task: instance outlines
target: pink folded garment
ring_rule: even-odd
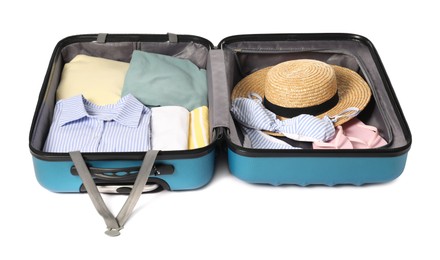
[[[377,128],[373,126],[369,125],[365,125],[363,122],[356,118],[351,119],[351,120],[336,128],[335,138],[328,142],[313,142],[313,149],[368,149],[382,147],[388,143],[380,136]]]
[[[354,118],[343,125],[344,133],[348,138],[353,145],[353,149],[362,149],[377,148],[386,145],[387,143],[379,134],[379,132],[377,128],[373,126],[369,125],[365,125],[363,122],[356,118]]]
[[[353,149],[353,146],[349,139],[344,134],[344,132],[341,126],[337,126],[336,129],[335,137],[331,140],[327,142],[321,141],[317,141],[313,142],[313,149]]]

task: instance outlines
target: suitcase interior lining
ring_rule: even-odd
[[[30,144],[33,149],[41,151],[50,127],[55,103],[55,93],[60,80],[63,66],[78,54],[84,54],[121,61],[130,62],[132,51],[139,50],[168,55],[191,60],[198,66],[207,70],[209,94],[208,98],[210,110],[210,115],[209,119],[211,127],[229,127],[229,139],[238,146],[242,145],[242,135],[226,107],[230,107],[230,101],[219,97],[218,93],[223,92],[225,79],[227,87],[225,95],[229,97],[232,89],[242,78],[259,69],[292,59],[311,58],[346,67],[356,71],[367,81],[373,91],[373,97],[368,105],[358,117],[365,123],[376,126],[384,138],[390,143],[386,148],[398,148],[406,146],[410,141],[410,135],[399,108],[392,89],[389,83],[380,60],[372,45],[357,38],[345,38],[341,40],[327,40],[324,36],[318,40],[301,40],[301,36],[295,40],[247,41],[223,42],[222,47],[224,57],[212,56],[214,52],[209,46],[190,41],[186,42],[146,42],[135,40],[130,41],[99,43],[92,41],[85,41],[72,42],[55,50],[52,64],[46,76],[42,101],[37,112],[35,123],[30,139]],[[214,67],[224,63],[226,79],[218,74],[209,66],[212,62]],[[213,137],[212,142],[217,141],[217,136]],[[230,120],[224,118],[227,113]],[[213,135],[217,133],[211,129]]]
[[[201,44],[193,42],[179,42],[175,43],[165,42],[110,42],[106,43],[86,42],[76,42],[66,46],[57,52],[50,70],[46,89],[41,106],[38,112],[38,116],[34,130],[31,137],[31,146],[41,152],[47,137],[53,116],[53,112],[56,101],[56,90],[59,84],[64,64],[73,59],[76,55],[81,54],[127,62],[131,60],[131,55],[134,50],[139,50],[162,54],[190,60],[200,68],[210,70],[207,67],[209,48]],[[210,93],[211,91],[210,83],[208,80],[208,87]],[[215,141],[214,135],[211,139],[211,143]],[[210,124],[213,119],[209,118]],[[207,104],[211,103],[210,99]]]
[[[227,43],[222,46],[225,53],[226,72],[228,80],[228,90],[229,96],[232,91],[233,87],[242,79],[253,72],[268,66],[272,66],[284,61],[296,59],[315,59],[332,64],[349,68],[360,74],[367,82],[371,88],[373,95],[368,105],[357,117],[365,123],[377,127],[381,136],[389,143],[386,148],[396,148],[404,146],[409,142],[405,135],[398,117],[395,113],[395,109],[389,97],[385,83],[377,68],[378,66],[371,52],[370,48],[361,42],[356,40],[338,41],[314,40],[312,41],[250,41]],[[243,146],[243,135],[237,122],[233,121],[231,116],[229,127],[230,131],[230,140],[235,144],[239,146]],[[311,148],[311,145],[293,141],[283,137],[283,141],[287,141],[293,145],[300,146],[304,148]]]
[[[82,54],[120,61],[125,62],[130,62],[133,51],[137,50],[161,54],[190,60],[200,68],[206,69],[207,62],[207,58],[209,50],[207,47],[201,44],[192,42],[178,42],[174,43],[166,42],[109,42],[105,43],[87,42],[77,42],[64,47],[61,52],[65,63],[70,62],[77,54]]]

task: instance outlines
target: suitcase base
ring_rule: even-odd
[[[350,184],[358,186],[370,183],[377,183],[388,182],[395,179],[400,176],[404,169],[407,157],[407,153],[394,157],[299,157],[295,158],[289,157],[250,157],[241,155],[229,149],[228,154],[229,167],[232,174],[238,178],[249,183],[270,184],[276,186],[287,184],[293,184],[301,186],[316,185],[322,185],[333,186],[343,184]]]
[[[209,183],[213,176],[214,172],[214,164],[216,151],[213,148],[209,153],[197,158],[174,159],[168,160],[157,160],[155,164],[172,165],[174,170],[172,174],[155,175],[150,177],[148,183],[151,184],[158,184],[161,188],[169,190],[189,190],[199,188]],[[37,180],[42,186],[51,191],[56,192],[81,192],[82,182],[80,176],[70,173],[73,165],[72,161],[46,161],[33,157],[33,162]],[[142,161],[118,160],[112,161],[87,161],[88,165],[92,167],[104,169],[120,169],[136,167],[140,167]],[[123,186],[124,182],[115,178],[114,181],[95,179],[98,185],[119,185]]]

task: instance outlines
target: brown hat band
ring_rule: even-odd
[[[263,103],[266,108],[278,115],[283,117],[290,118],[303,114],[307,114],[316,116],[317,115],[324,113],[334,107],[339,101],[338,91],[334,96],[328,100],[320,104],[313,106],[298,108],[290,108],[282,107],[272,103],[264,97]]]

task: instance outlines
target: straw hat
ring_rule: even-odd
[[[249,97],[249,93],[256,93],[262,97],[264,106],[273,112],[281,119],[291,118],[301,114],[310,114],[321,118],[326,115],[330,116],[334,116],[339,114],[348,108],[353,107],[357,108],[361,111],[368,103],[371,96],[371,92],[370,88],[360,75],[349,69],[334,65],[330,65],[320,61],[307,59],[301,59],[282,62],[275,66],[265,68],[257,71],[242,79],[235,87],[232,92],[232,100],[239,97]],[[335,122],[335,126],[340,125],[349,120],[351,117],[341,117]]]

